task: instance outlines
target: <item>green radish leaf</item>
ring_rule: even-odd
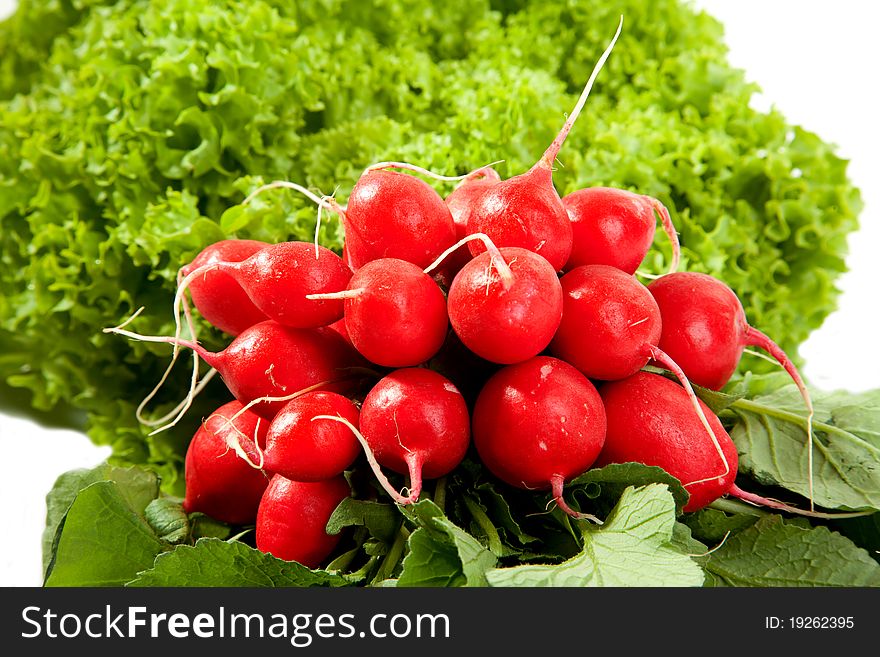
[[[704,541],[711,542],[717,542],[723,540],[728,533],[735,533],[753,525],[758,520],[760,516],[737,513],[729,514],[719,510],[710,508],[705,508],[693,513],[687,514],[682,518],[682,522],[690,528],[694,536]]]
[[[167,549],[167,544],[159,539],[146,521],[130,504],[115,482],[99,481],[88,486],[79,492],[60,524],[54,547],[53,557],[49,565],[45,582],[45,586],[119,586],[132,579],[140,571],[150,567],[158,554]]]
[[[190,538],[191,527],[187,515],[183,510],[179,501],[164,497],[155,499],[149,503],[144,512],[145,518],[153,530],[160,539],[173,545],[185,542]]]
[[[815,504],[830,509],[880,509],[880,389],[862,393],[834,392],[830,393],[812,392],[814,409],[813,485]],[[730,432],[740,454],[740,471],[748,473],[762,484],[780,486],[803,496],[809,496],[806,427],[806,412],[796,386],[789,385],[772,393],[751,399],[740,399],[729,408],[738,421]]]
[[[510,504],[491,482],[484,482],[475,487],[482,503],[500,530],[504,530],[507,534],[513,537],[522,545],[527,545],[540,539],[525,532],[520,523],[514,519]]]
[[[690,528],[685,524],[681,522],[676,522],[673,528],[673,532],[670,544],[684,554],[697,558],[701,557],[707,553],[708,549],[706,545],[694,537]]]
[[[703,572],[696,562],[678,546],[686,542],[682,533],[675,535],[676,502],[666,485],[654,483],[638,488],[628,487],[604,525],[591,527],[584,532],[584,547],[580,554],[560,564],[554,565],[528,565],[490,570],[486,575],[490,586],[701,586],[704,580]]]
[[[199,512],[194,512],[189,515],[189,520],[191,528],[191,539],[195,541],[201,538],[211,538],[226,539],[230,537],[231,533],[231,527],[227,524]]]
[[[408,552],[403,561],[403,569],[397,581],[397,587],[445,587],[464,586],[468,583],[462,569],[462,563],[455,547],[441,537],[424,528],[417,528],[409,537],[407,542]]]
[[[600,495],[618,500],[625,488],[633,486],[641,486],[653,483],[660,483],[665,484],[675,500],[677,513],[681,513],[689,498],[689,494],[679,481],[661,468],[656,466],[649,466],[638,463],[625,463],[621,464],[610,464],[603,467],[590,470],[566,483],[566,489],[582,487],[587,495],[591,497],[596,497]]]
[[[880,513],[876,513],[869,516],[860,517],[835,521],[831,523],[832,527],[850,539],[857,545],[865,549],[875,560],[880,561]]]
[[[354,499],[350,497],[343,500],[337,507],[329,519],[326,528],[327,533],[332,535],[339,534],[346,526],[365,526],[371,535],[386,543],[391,543],[400,523],[400,515],[394,505]]]
[[[446,566],[438,571],[446,585],[457,585],[461,582],[468,586],[486,586],[485,573],[497,563],[497,557],[483,546],[478,540],[450,521],[438,506],[429,500],[422,500],[405,508],[404,513],[419,528],[409,536],[408,544],[410,551],[403,563],[403,569],[397,586],[411,586],[434,580],[431,564],[436,560]],[[452,573],[450,564],[454,563],[458,574]],[[433,550],[438,555],[434,558],[427,553]],[[415,534],[421,534],[414,539]]]
[[[47,515],[42,540],[43,562],[44,571],[48,568],[52,555],[52,549],[60,523],[79,492],[91,484],[101,481],[115,481],[118,485],[117,491],[136,514],[143,514],[146,508],[159,494],[159,482],[157,476],[153,473],[138,467],[121,468],[104,463],[90,470],[80,469],[67,472],[59,476],[46,498]]]
[[[268,587],[302,587],[325,586],[338,587],[350,585],[344,577],[320,570],[312,570],[296,562],[283,561],[237,541],[224,541],[214,538],[202,538],[193,546],[183,545],[156,558],[155,563],[128,579],[126,585],[131,587],[164,586],[214,587],[219,586]]]
[[[761,587],[777,586],[794,587],[823,586],[860,587],[865,586],[880,587],[880,565],[864,550],[853,544],[850,540],[823,526],[808,528],[787,524],[779,515],[770,515],[759,520],[752,526],[730,536],[724,544],[708,556],[705,567],[721,585]]]

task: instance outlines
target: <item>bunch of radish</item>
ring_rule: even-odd
[[[331,513],[351,492],[346,475],[365,461],[378,493],[404,506],[420,499],[423,482],[453,472],[472,445],[488,472],[511,486],[550,493],[557,506],[575,520],[599,520],[570,506],[564,498],[564,484],[595,465],[627,461],[659,466],[680,480],[691,496],[685,511],[697,510],[725,494],[780,507],[736,488],[737,450],[716,416],[695,394],[690,381],[717,390],[728,382],[746,345],[765,347],[790,372],[810,409],[810,398],[793,364],[769,338],[747,325],[741,304],[727,285],[704,274],[677,273],[679,244],[667,210],[658,200],[628,191],[602,187],[582,189],[560,199],[551,179],[554,162],[620,32],[622,22],[556,139],[531,170],[503,181],[490,165],[466,175],[445,201],[422,177],[444,178],[409,163],[383,162],[369,167],[355,183],[346,207],[293,183],[277,182],[258,189],[289,188],[308,195],[323,210],[337,212],[346,232],[342,255],[311,243],[228,240],[210,245],[181,270],[174,308],[178,329],[175,336],[143,336],[121,326],[107,330],[141,340],[164,342],[194,351],[191,392],[175,411],[153,423],[171,426],[182,416],[205,380],[199,373],[200,359],[217,371],[234,399],[207,417],[193,438],[186,457],[186,511],[201,511],[231,524],[256,524],[257,548],[314,567],[324,563],[339,539],[324,530]],[[672,243],[671,272],[644,286],[634,275],[652,244],[658,216]],[[225,350],[210,353],[198,343],[187,294],[204,320],[232,336]],[[670,370],[680,383],[642,369],[651,363]],[[183,338],[183,317],[191,337]]]

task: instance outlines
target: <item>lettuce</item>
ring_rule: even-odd
[[[345,199],[362,168],[380,159],[408,160],[441,172],[460,172],[503,158],[502,176],[521,171],[538,157],[561,123],[622,11],[626,17],[625,31],[564,151],[555,180],[561,193],[592,184],[623,186],[656,196],[670,208],[681,233],[686,268],[718,274],[740,294],[750,320],[792,352],[836,305],[835,277],[845,269],[846,236],[856,228],[861,196],[846,178],[846,164],[819,137],[791,125],[777,112],[759,113],[748,106],[755,87],[727,63],[720,24],[674,0],[560,3],[451,0],[447,2],[324,0],[301,1],[57,0],[46,3],[25,2],[0,31],[0,380],[30,391],[36,409],[72,407],[86,414],[86,429],[94,442],[113,445],[117,462],[153,464],[168,491],[180,492],[182,451],[201,413],[228,397],[219,383],[175,430],[151,437],[135,421],[134,408],[159,378],[168,358],[168,347],[129,342],[100,332],[145,305],[135,329],[145,333],[168,333],[175,271],[211,241],[234,235],[274,241],[310,236],[315,209],[282,192],[245,211],[237,204],[261,181],[286,177]],[[160,408],[181,398],[187,377],[181,373],[158,400]],[[645,268],[660,270],[669,251],[660,236]],[[322,234],[325,245],[339,248],[341,232],[331,221]],[[224,337],[202,326],[206,347],[222,348]]]

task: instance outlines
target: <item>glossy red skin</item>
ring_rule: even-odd
[[[318,482],[295,482],[276,474],[270,482],[261,500],[256,521],[256,545],[258,549],[285,561],[296,561],[310,568],[317,568],[327,559],[340,540],[342,534],[332,535],[326,534],[326,525],[335,508],[351,494],[350,486],[342,475]]]
[[[329,330],[333,331],[341,336],[349,345],[353,346],[353,345],[346,329],[344,317],[334,322],[326,327]]]
[[[553,267],[543,258],[526,249],[507,247],[500,250],[515,278],[506,290],[488,253],[475,257],[459,272],[450,288],[447,302],[450,321],[456,333],[464,344],[481,358],[500,364],[510,364],[527,360],[544,350],[553,338],[562,317],[563,308],[562,289]]]
[[[608,426],[605,445],[595,464],[599,466],[615,463],[635,462],[660,467],[683,483],[690,494],[690,498],[684,510],[688,512],[699,510],[728,492],[734,482],[738,465],[737,449],[715,414],[700,400],[700,404],[721,446],[731,470],[723,479],[693,484],[688,483],[722,474],[724,468],[717,451],[694,409],[684,389],[676,383],[662,376],[646,372],[640,372],[623,380],[602,385],[600,392],[606,411]]]
[[[539,356],[525,362],[503,368],[486,383],[477,400],[473,416],[474,443],[482,462],[495,476],[513,486],[530,489],[548,489],[554,475],[567,480],[582,473],[592,466],[604,443],[606,428],[605,411],[598,393],[592,383],[574,367],[556,358]]]
[[[267,246],[242,262],[226,266],[225,270],[229,272],[247,293],[252,302],[268,317],[282,324],[296,328],[312,328],[329,325],[343,316],[343,304],[341,300],[306,300],[306,295],[338,292],[345,289],[352,275],[352,271],[338,255],[323,246],[319,246],[317,259],[314,244],[303,242],[283,242]]]
[[[352,344],[370,362],[386,367],[403,367],[419,365],[435,355],[444,342],[448,328],[446,299],[436,282],[415,265],[401,259],[383,258],[366,264],[355,273],[349,284],[350,290],[365,289],[364,293],[354,298],[345,300],[344,313],[346,329]]]
[[[264,446],[269,423],[250,411],[245,411],[231,426],[225,423],[244,407],[240,402],[234,401],[223,405],[204,421],[194,435],[188,447],[185,460],[186,495],[182,506],[186,513],[201,512],[223,522],[236,525],[252,523],[256,517],[259,503],[269,479],[260,471],[250,466],[226,442],[227,435],[238,439],[242,447],[255,463],[259,463],[259,456],[254,448],[253,439],[255,435],[260,448]]]
[[[543,256],[551,265],[554,272],[560,271],[569,259],[572,247],[572,225],[567,213],[553,185],[550,169],[536,168],[528,172],[494,184],[479,197],[473,206],[467,227],[469,234],[485,232],[497,247],[521,247]],[[485,252],[485,247],[480,241],[473,241],[468,244],[473,256]]]
[[[486,175],[478,178],[466,179],[446,197],[445,202],[451,213],[456,229],[456,241],[459,241],[468,235],[468,221],[471,215],[471,211],[481,195],[501,179],[493,169],[488,169]],[[464,245],[452,253],[440,268],[443,283],[448,287],[457,272],[473,257],[468,246]]]
[[[254,305],[246,293],[231,274],[217,270],[211,270],[193,280],[188,289],[195,307],[205,320],[215,327],[231,335],[235,336],[254,324],[264,321],[269,318]],[[267,243],[253,240],[240,240],[230,239],[211,244],[201,251],[192,262],[181,269],[184,275],[201,266],[223,262],[239,262],[245,260],[267,246]]]
[[[423,368],[408,368],[394,371],[379,381],[367,395],[361,407],[360,428],[380,465],[402,474],[409,472],[405,457],[411,453],[416,455],[421,466],[423,478],[430,479],[442,476],[454,469],[463,459],[470,441],[470,418],[464,398],[450,381],[436,372]]]
[[[364,173],[355,185],[349,198],[345,214],[345,254],[355,271],[372,260],[389,257],[408,261],[423,269],[433,262],[442,252],[455,243],[455,227],[450,212],[443,200],[431,186],[414,176],[393,171],[377,170]]]
[[[202,353],[203,360],[218,370],[227,387],[234,397],[245,404],[260,397],[283,397],[318,383],[351,376],[350,368],[362,366],[363,362],[355,350],[349,346],[339,334],[326,328],[308,329],[294,329],[269,320],[249,328],[232,341],[226,349],[217,353]],[[252,410],[270,421],[286,402],[262,402],[253,406]],[[351,381],[342,381],[322,388],[329,391],[344,392],[352,387]]]
[[[648,287],[660,310],[663,326],[659,347],[675,360],[692,382],[717,391],[726,384],[736,369],[746,344],[748,325],[742,305],[733,291],[724,283],[706,274],[689,272],[678,272],[657,278]]]
[[[326,420],[312,420],[318,415],[341,416],[357,427],[359,412],[354,403],[344,396],[331,392],[315,391],[296,398],[286,403],[270,423],[266,437],[264,468],[269,472],[297,481],[321,481],[343,473],[354,462],[361,450],[358,440],[348,427],[338,422]]]
[[[656,228],[656,220],[652,203],[649,198],[626,190],[602,187],[592,187],[576,191],[562,198],[562,202],[571,220],[573,232],[573,244],[571,254],[565,267],[567,271],[582,265],[597,264],[611,265],[632,275],[643,261],[653,241]]]
[[[659,308],[648,290],[632,276],[614,267],[606,265],[585,265],[574,269],[560,279],[564,295],[563,314],[558,330],[550,345],[551,353],[570,363],[591,379],[610,380],[622,379],[633,374],[647,364],[650,358],[648,347],[658,343],[662,329]]]

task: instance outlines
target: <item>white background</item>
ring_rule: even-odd
[[[878,332],[877,255],[880,251],[880,125],[877,119],[878,98],[877,69],[880,64],[880,39],[876,33],[880,18],[880,4],[871,0],[738,0],[698,0],[693,4],[712,13],[725,24],[732,65],[745,69],[749,79],[758,83],[764,92],[753,104],[761,110],[776,105],[792,123],[800,124],[839,146],[839,154],[851,160],[850,176],[862,192],[866,207],[861,217],[862,229],[850,238],[849,272],[838,280],[843,292],[839,308],[800,349],[806,363],[803,373],[813,386],[826,389],[844,388],[857,391],[880,386],[880,352],[876,341]],[[0,415],[0,447],[4,456],[0,468],[0,500],[6,532],[0,546],[0,585],[40,585],[40,539],[45,513],[44,496],[60,473],[73,468],[94,466],[105,458],[108,451],[94,447],[85,436],[72,432],[46,429],[25,418]],[[0,18],[9,14],[16,1],[0,0]]]

